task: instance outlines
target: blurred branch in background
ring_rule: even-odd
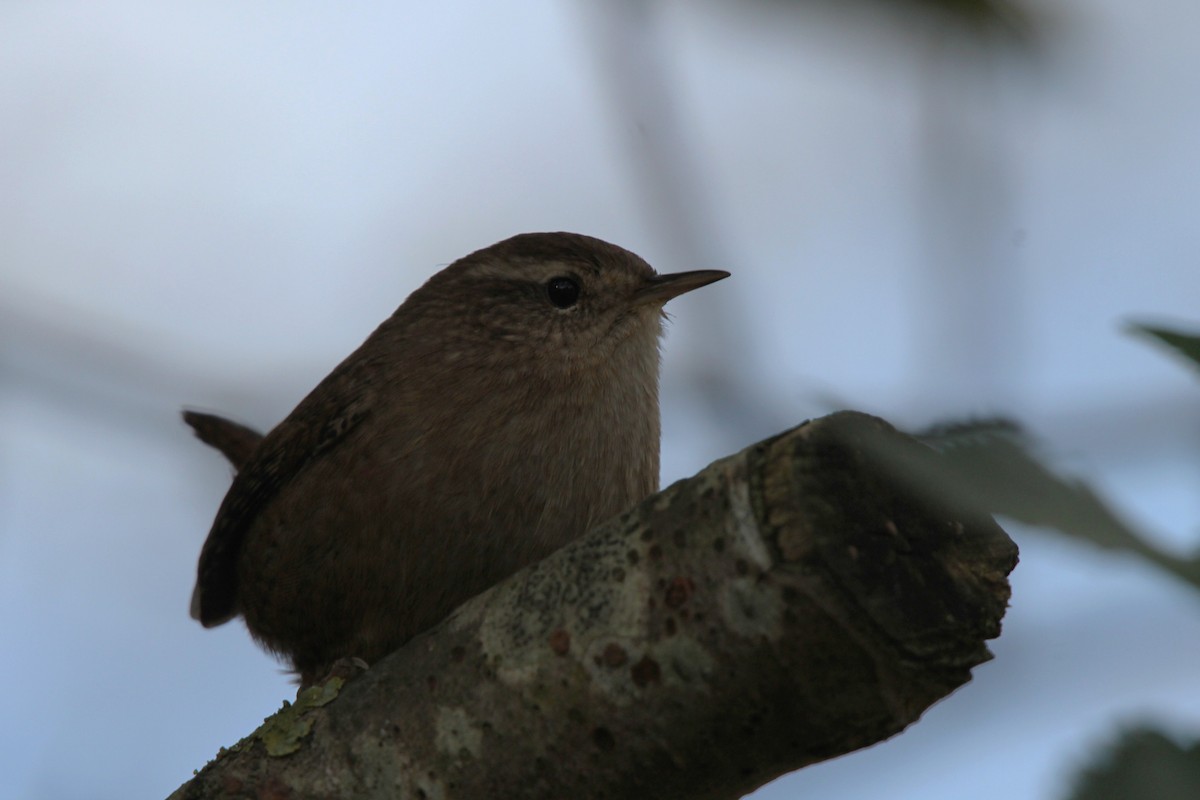
[[[154,334],[131,330],[120,320],[91,318],[81,320],[76,309],[47,307],[47,303],[15,302],[8,298],[0,300],[0,384],[11,397],[22,398],[47,408],[60,410],[65,418],[78,419],[138,436],[180,435],[178,408],[190,399],[215,398],[220,404],[245,414],[268,417],[271,412],[261,390],[271,384],[270,375],[259,374],[254,386],[239,386],[234,376],[198,374],[195,364],[162,359],[150,343]]]
[[[147,434],[147,419],[161,411],[173,387],[204,384],[202,379],[162,361],[154,360],[148,351],[125,346],[119,335],[104,336],[115,326],[104,320],[81,321],[67,309],[47,309],[43,303],[37,313],[32,303],[12,303],[11,298],[0,302],[0,369],[7,391],[27,396],[42,407],[59,408],[66,417],[90,420],[107,427],[139,435]]]
[[[881,18],[898,15],[905,24],[888,29],[915,40],[927,67],[922,76],[927,102],[922,114],[927,252],[919,260],[927,277],[917,318],[930,321],[922,351],[930,355],[920,369],[942,379],[939,385],[980,387],[992,402],[1014,382],[1003,367],[1011,365],[1011,302],[998,302],[1016,297],[1010,265],[1002,260],[1001,248],[1012,239],[1005,212],[1009,193],[992,70],[999,50],[1030,52],[1039,23],[1024,5],[1000,0],[861,0],[857,3],[761,0],[758,5],[790,18],[809,20],[818,5],[853,25],[879,27]],[[586,5],[602,85],[606,87],[630,156],[630,175],[649,226],[676,250],[679,263],[693,267],[747,268],[730,248],[707,178],[712,173],[673,79],[670,43],[663,33],[663,4],[653,0],[619,0]],[[795,411],[749,392],[746,326],[733,319],[735,305],[700,297],[705,324],[691,327],[702,354],[689,368],[690,379],[733,445],[784,426]],[[948,370],[946,348],[951,348]]]
[[[1002,91],[997,49],[979,38],[948,35],[955,27],[931,24],[925,32],[919,87],[923,103],[918,120],[917,155],[921,185],[914,208],[920,237],[915,267],[918,311],[917,384],[944,399],[948,407],[1008,407],[1019,389],[1025,329],[1013,220],[1014,176],[1009,129],[1015,116]]]
[[[728,247],[706,178],[710,172],[690,132],[692,128],[679,106],[681,94],[674,85],[661,23],[661,4],[652,0],[613,0],[586,6],[591,19],[587,29],[592,38],[600,82],[607,91],[630,161],[629,175],[649,228],[671,248],[679,269],[720,268],[736,273],[742,265]],[[747,379],[745,353],[752,352],[745,341],[747,327],[734,318],[736,304],[698,296],[694,302],[702,306],[703,325],[694,325],[690,331],[699,344],[692,352],[704,354],[686,367],[696,391],[703,396],[712,416],[722,421],[728,445],[755,439],[788,426],[790,414],[749,390],[755,382]]]

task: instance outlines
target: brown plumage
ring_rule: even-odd
[[[432,277],[256,445],[234,427],[226,438],[213,418],[191,412],[198,435],[226,452],[239,469],[201,552],[191,614],[209,628],[240,614],[257,641],[288,660],[306,686],[321,678],[338,658],[359,657],[371,663],[444,618],[455,606],[657,490],[659,463],[658,367],[663,305],[670,298],[728,275],[710,270],[659,277],[636,255],[594,238],[568,233],[522,234],[462,258]]]

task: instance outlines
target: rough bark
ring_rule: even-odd
[[[935,465],[940,456],[871,416],[845,412],[810,422],[710,465],[464,605],[446,621],[342,686],[340,678],[313,689],[204,769],[172,797],[520,798],[735,798],[782,774],[878,742],[904,729],[934,703],[970,679],[970,668],[991,658],[984,641],[999,634],[1017,548],[989,516],[962,508],[911,481],[916,466]]]

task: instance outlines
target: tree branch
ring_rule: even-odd
[[[970,679],[970,668],[991,658],[983,640],[997,636],[1009,595],[1006,577],[1017,561],[1016,547],[990,517],[912,487],[893,467],[942,458],[879,420],[849,411],[813,421],[708,466],[462,606],[454,615],[343,686],[338,678],[310,690],[174,793],[173,798],[275,797],[554,798],[735,798],[786,772],[875,743],[902,730],[934,703]]]

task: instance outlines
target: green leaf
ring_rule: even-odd
[[[1193,366],[1200,367],[1200,335],[1185,333],[1179,331],[1141,323],[1130,323],[1129,330],[1137,334],[1147,335],[1166,345],[1192,362]]]
[[[1141,800],[1148,797],[1157,800],[1193,800],[1200,797],[1200,741],[1185,747],[1151,728],[1137,728],[1123,732],[1118,740],[1076,776],[1075,786],[1068,800]]]

